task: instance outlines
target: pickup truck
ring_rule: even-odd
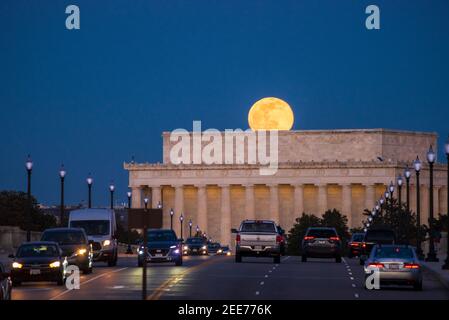
[[[361,246],[362,246],[360,254],[360,265],[364,265],[366,261],[370,255],[372,248],[376,245],[391,245],[396,243],[396,237],[394,231],[390,229],[386,228],[379,228],[375,229],[371,229],[366,232]]]
[[[275,264],[276,263],[280,263],[281,252],[280,248],[281,246],[282,236],[280,235],[275,222],[268,220],[244,220],[241,224],[238,230],[232,228],[232,233],[236,233],[236,244],[235,261],[238,263],[242,262],[242,257],[272,257]]]

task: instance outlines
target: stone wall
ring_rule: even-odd
[[[17,249],[22,243],[26,241],[26,231],[21,230],[19,227],[5,226],[0,226],[0,251],[7,254],[15,253]],[[31,232],[31,241],[39,241],[41,237],[41,232]]]

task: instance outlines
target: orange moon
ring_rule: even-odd
[[[294,117],[293,112],[288,103],[278,98],[272,97],[266,97],[254,103],[249,112],[248,117],[248,122],[251,129],[255,131],[258,130],[289,130],[292,128],[294,121]]]

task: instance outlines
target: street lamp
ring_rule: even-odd
[[[393,181],[391,181],[390,184],[389,188],[390,198],[390,211],[392,215],[393,213],[393,197],[395,188],[394,187]]]
[[[170,227],[172,231],[173,229],[173,220],[174,212],[172,208],[170,210]]]
[[[33,165],[30,155],[29,154],[27,160],[25,164],[27,172],[27,212],[26,217],[27,233],[26,238],[27,236],[27,242],[31,241],[31,233],[30,229],[31,217],[31,177]]]
[[[390,193],[388,189],[388,186],[384,194],[385,202],[385,211],[388,212],[389,202],[390,197]]]
[[[146,196],[144,199],[144,204],[145,210],[146,212],[148,208],[148,204],[149,200]]]
[[[427,154],[427,159],[429,166],[430,181],[429,200],[429,228],[430,226],[429,235],[429,251],[427,256],[426,261],[433,262],[438,262],[439,260],[436,255],[435,251],[434,242],[434,223],[433,219],[434,215],[433,194],[433,172],[434,164],[436,159],[436,155],[433,149],[432,145],[431,145]]]
[[[64,182],[66,174],[66,172],[64,168],[64,166],[62,163],[59,173],[61,185],[60,207],[60,226],[64,225],[63,224],[64,210]]]
[[[444,264],[441,269],[448,270],[449,268],[449,136],[448,139],[445,144],[445,152],[447,159],[447,183],[446,187],[447,195],[446,197],[447,201],[447,206],[446,206],[448,218],[447,221],[448,222],[447,229],[447,256]]]
[[[398,192],[398,196],[399,208],[402,208],[402,191],[403,179],[401,174],[399,174],[397,180]]]
[[[131,207],[132,192],[130,191],[127,192],[128,204],[128,209],[132,208]]]
[[[114,195],[115,187],[113,183],[111,183],[109,187],[110,193],[110,206],[111,210],[113,209],[114,205],[113,206],[114,202],[113,197]]]
[[[183,222],[184,218],[182,212],[179,219],[180,221],[180,238],[183,239]]]
[[[189,223],[189,234],[191,238],[192,236],[192,221],[190,218]]]
[[[406,179],[406,200],[407,208],[406,206],[408,213],[410,210],[410,184],[411,172],[409,167],[407,164],[405,171],[404,170],[404,175]]]
[[[200,230],[198,224],[196,227],[196,234],[197,236]]]
[[[86,180],[88,187],[88,208],[91,208],[92,206],[92,200],[91,202],[92,196],[92,191],[93,177],[92,179],[90,172],[89,175],[87,179]]]
[[[421,246],[421,223],[420,210],[421,212],[420,203],[421,205],[420,196],[420,172],[422,167],[421,160],[420,162],[418,155],[416,159],[413,163],[416,175],[416,194],[417,200],[416,198],[417,210],[417,254],[419,259],[423,259],[423,254]]]
[[[162,209],[162,205],[161,201],[159,201],[157,207],[158,209]]]

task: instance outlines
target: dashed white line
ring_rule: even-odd
[[[265,275],[265,278],[268,278],[268,275]]]
[[[258,295],[261,293],[258,291],[256,291],[255,294]]]
[[[357,300],[359,298],[359,294],[355,293],[357,294],[354,295]]]
[[[355,288],[357,286],[354,284],[352,284],[352,287]]]
[[[261,283],[260,281],[260,285],[264,285],[264,284],[263,280]]]

